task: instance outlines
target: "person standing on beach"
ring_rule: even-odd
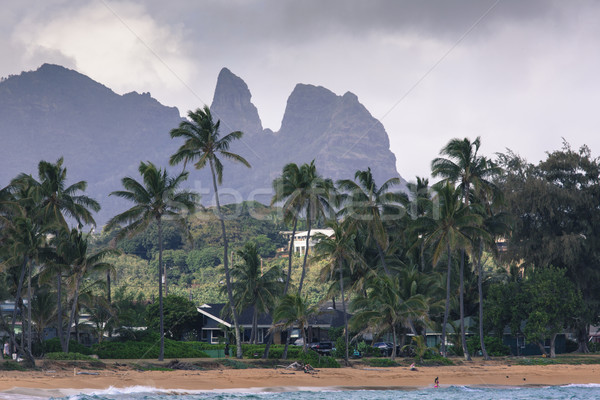
[[[437,376],[434,381],[434,388],[438,388],[439,386],[439,380]]]
[[[4,356],[6,356],[10,358],[10,346],[8,342],[5,342],[3,346],[3,350]]]

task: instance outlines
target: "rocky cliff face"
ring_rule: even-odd
[[[251,102],[251,96],[245,82],[224,68],[219,75],[211,110],[222,119],[221,129],[244,131],[243,141],[235,144],[232,150],[244,156],[253,165],[250,170],[244,167],[230,165],[223,184],[239,191],[242,197],[254,191],[269,193],[256,200],[268,202],[270,195],[269,191],[272,180],[280,174],[284,165],[291,162],[299,164],[314,160],[321,175],[335,180],[353,178],[356,170],[371,167],[377,182],[381,183],[393,177],[399,177],[395,167],[395,157],[389,148],[389,140],[384,128],[359,102],[357,96],[349,92],[340,97],[326,88],[303,84],[298,84],[289,97],[280,130],[274,133],[267,129],[263,130],[256,108]]]
[[[37,70],[10,77],[0,82],[0,188],[21,172],[36,174],[39,160],[55,161],[63,155],[68,169],[69,182],[88,180],[88,194],[100,201],[104,209],[96,219],[100,225],[129,205],[107,194],[121,188],[120,179],[126,175],[138,177],[137,168],[141,160],[149,160],[162,167],[167,166],[169,157],[184,142],[170,138],[169,131],[179,125],[181,118],[176,108],[163,106],[148,94],[130,93],[122,96],[83,75],[60,66],[45,64]],[[272,180],[280,175],[284,165],[291,162],[299,164],[314,160],[321,175],[332,179],[353,178],[356,170],[371,167],[378,183],[399,176],[395,168],[395,158],[389,149],[389,140],[383,127],[365,108],[351,92],[340,96],[322,87],[298,84],[289,97],[281,127],[277,133],[263,128],[256,108],[251,101],[251,93],[243,80],[224,68],[219,75],[211,108],[215,118],[221,120],[221,135],[237,130],[244,132],[243,140],[234,142],[230,150],[245,157],[253,165],[251,169],[225,160],[223,183],[220,189],[223,204],[255,199],[267,205],[272,197]],[[204,171],[191,171],[188,186],[201,193],[203,205],[213,204],[212,180],[207,167]],[[172,171],[181,171],[179,166]]]

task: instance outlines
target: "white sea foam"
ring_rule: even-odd
[[[600,388],[600,384],[596,383],[590,383],[586,384],[573,384],[563,385],[560,387],[577,388],[577,387],[584,388]]]

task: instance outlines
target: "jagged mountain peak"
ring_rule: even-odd
[[[239,77],[226,68],[222,68],[218,77],[212,104],[210,108],[215,118],[220,120],[230,131],[239,130],[250,134],[262,131],[262,124],[257,109],[251,101],[252,96],[246,83]]]

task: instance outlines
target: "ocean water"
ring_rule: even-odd
[[[272,392],[249,391],[245,389],[225,391],[197,391],[175,390],[161,390],[149,387],[133,387],[121,389],[110,388],[106,390],[87,391],[86,393],[77,393],[72,389],[57,391],[0,392],[0,399],[37,399],[86,400],[236,400],[246,399],[263,400],[315,400],[319,399],[336,400],[389,400],[393,399],[428,400],[514,400],[533,400],[544,399],[553,400],[576,399],[600,399],[600,384],[573,384],[564,386],[536,387],[491,387],[457,386],[400,390],[329,390],[321,388],[308,388],[296,391],[292,390]]]

